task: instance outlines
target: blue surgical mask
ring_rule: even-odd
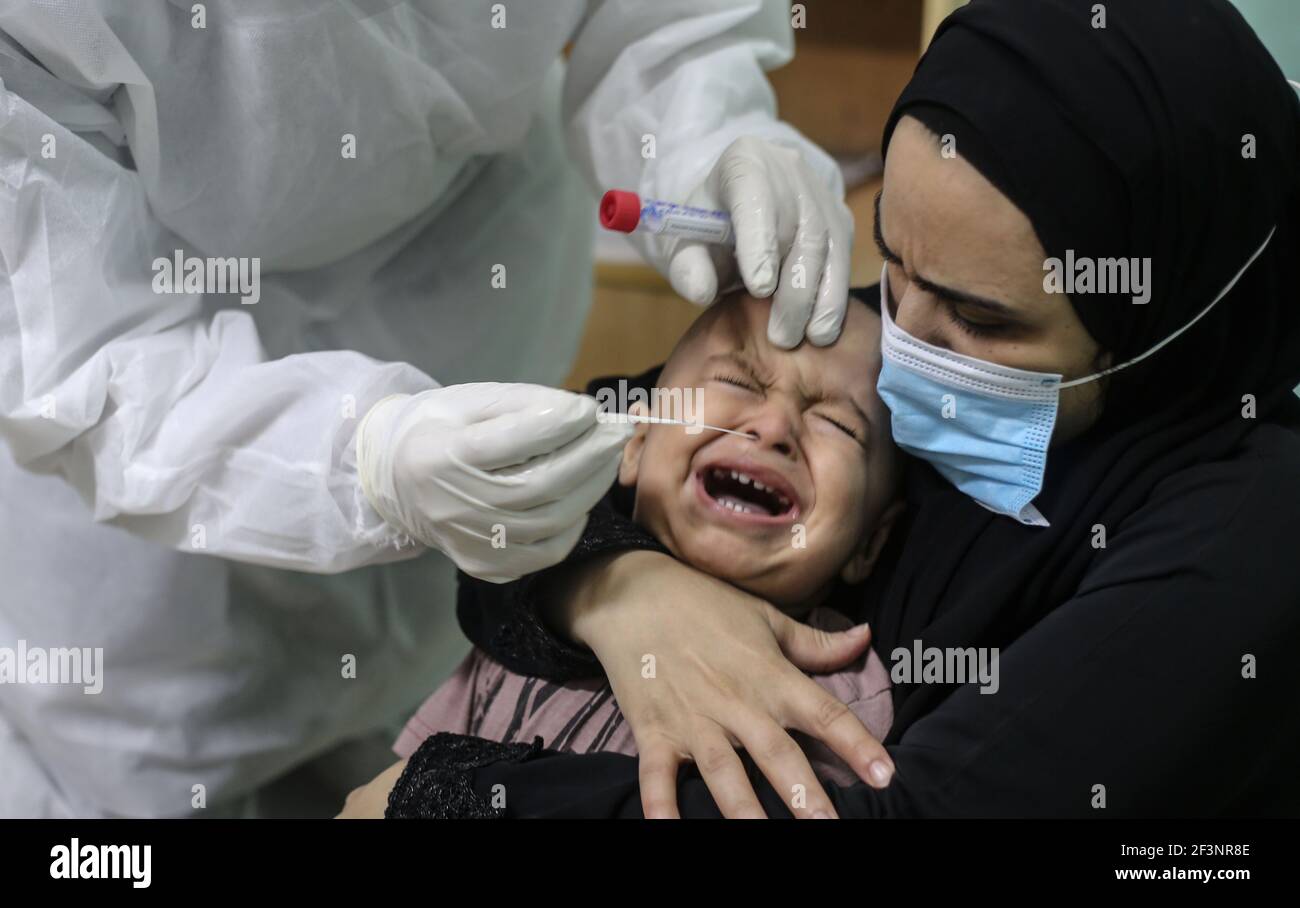
[[[882,345],[883,362],[877,385],[879,395],[890,410],[894,441],[905,451],[928,462],[953,485],[987,509],[1030,525],[1047,526],[1048,521],[1032,503],[1041,490],[1062,389],[1094,381],[1149,357],[1196,323],[1227,294],[1269,243],[1274,231],[1213,301],[1185,325],[1141,355],[1104,371],[1065,382],[1062,375],[1010,368],[946,350],[914,338],[895,324],[889,311],[888,268],[882,270],[881,287]]]

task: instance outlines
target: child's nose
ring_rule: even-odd
[[[757,445],[771,449],[785,457],[797,458],[799,417],[798,411],[792,404],[777,397],[770,397],[764,403],[746,415],[738,428],[758,436]]]

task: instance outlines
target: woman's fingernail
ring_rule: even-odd
[[[892,770],[887,763],[881,760],[876,760],[869,766],[869,774],[877,786],[882,788],[888,785],[892,776]]]
[[[812,819],[827,820],[832,819],[831,815],[825,811],[821,810],[817,810],[812,815]]]
[[[850,629],[849,633],[859,637],[864,636],[870,632],[870,625],[867,623],[863,623]]]

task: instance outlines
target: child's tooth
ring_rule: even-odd
[[[737,477],[737,473],[733,473],[733,477],[739,479],[739,483],[748,485],[751,481],[750,477],[746,474],[740,473]],[[758,486],[757,482],[755,482],[755,486]]]
[[[730,475],[731,479],[734,480],[738,479],[738,475],[737,471],[731,470]]]
[[[756,490],[762,491],[766,491],[767,487],[760,482],[754,479],[754,486]]]

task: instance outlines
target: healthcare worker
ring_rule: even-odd
[[[624,429],[597,426],[593,402],[543,387],[565,377],[589,305],[594,188],[612,187],[731,209],[738,242],[733,263],[700,246],[639,245],[683,295],[703,303],[738,276],[756,295],[776,294],[771,334],[783,344],[832,341],[843,315],[851,228],[834,162],[777,119],[765,72],[792,55],[788,4],[755,0],[555,0],[551,2],[139,0],[0,2],[0,647],[102,649],[102,691],[65,683],[11,683],[0,688],[0,815],[166,815],[257,811],[256,791],[297,765],[400,719],[462,651],[452,609],[453,561],[482,578],[505,580],[562,559],[613,472]]]

